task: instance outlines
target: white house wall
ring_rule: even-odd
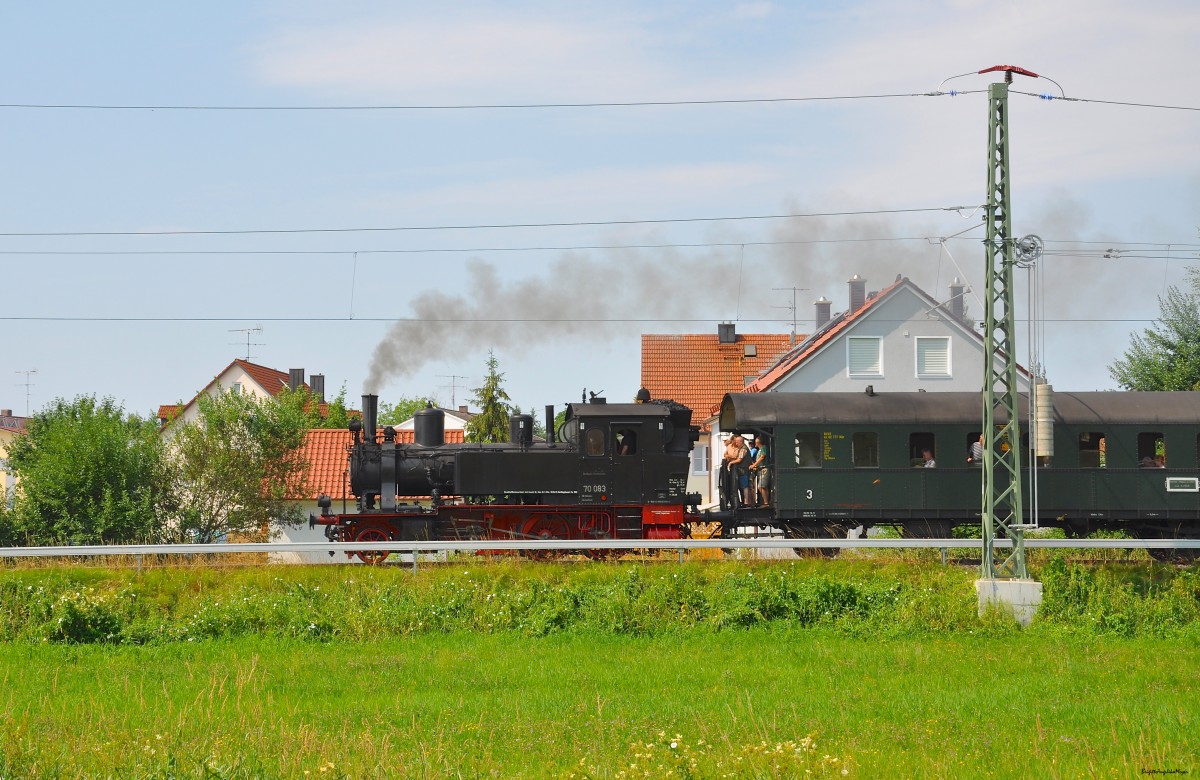
[[[876,392],[953,391],[978,392],[983,386],[983,342],[962,326],[950,320],[948,313],[929,313],[930,304],[908,289],[900,288],[886,300],[876,302],[861,320],[851,323],[829,343],[807,359],[791,374],[777,382],[769,392],[863,392],[869,384]],[[849,337],[876,337],[882,340],[881,374],[872,376],[848,376],[848,341]],[[950,375],[946,377],[917,376],[917,341],[918,337],[949,337]],[[1027,389],[1027,382],[1020,376],[1020,389]]]

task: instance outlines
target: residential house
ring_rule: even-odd
[[[440,407],[434,407],[444,412],[444,430],[449,431],[465,431],[466,423],[476,415],[468,411],[468,406],[461,405],[456,409],[452,409]],[[393,427],[398,431],[413,431],[415,426],[415,418],[410,418]]]
[[[1002,364],[1002,357],[984,355],[984,341],[975,323],[967,318],[964,297],[969,290],[957,280],[951,285],[949,299],[940,303],[906,277],[897,276],[893,283],[878,292],[867,292],[865,279],[855,274],[848,282],[848,307],[843,313],[831,314],[832,302],[823,297],[815,302],[815,331],[744,387],[743,392],[908,392],[981,391],[986,358]],[[709,448],[719,447],[724,439],[714,416],[710,421]],[[1031,381],[1025,369],[1018,369],[1018,391],[1027,392]],[[716,496],[715,475],[710,478],[709,496]],[[710,413],[715,415],[719,407],[712,407]]]
[[[260,398],[277,396],[285,389],[307,389],[319,400],[324,401],[324,375],[313,374],[306,383],[304,379],[304,369],[290,369],[288,373],[239,359],[235,359],[217,375],[187,403],[159,406],[158,417],[163,429],[168,431],[176,421],[183,423],[192,422],[198,415],[198,399],[204,395],[230,390]]]
[[[738,334],[734,323],[721,323],[714,334],[643,334],[641,348],[641,382],[652,398],[674,400],[693,409],[693,424],[701,426],[702,438],[693,448],[688,491],[710,496],[709,479],[712,452],[721,452],[708,439],[710,410],[719,404],[726,393],[739,391],[772,365],[796,343],[796,337],[786,334]]]
[[[11,506],[16,480],[8,464],[8,454],[11,444],[16,437],[24,435],[26,431],[27,418],[14,416],[11,409],[0,409],[0,500],[5,501],[7,506]]]

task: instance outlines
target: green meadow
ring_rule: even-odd
[[[1024,630],[1000,612],[977,616],[972,572],[937,565],[859,561],[555,564],[468,561],[411,571],[390,567],[193,567],[148,569],[12,568],[0,570],[0,778],[130,777],[141,778],[374,777],[1117,777],[1178,776],[1200,772],[1200,589],[1196,571],[1148,564],[1085,568],[1055,559],[1037,573],[1046,584],[1045,606]]]

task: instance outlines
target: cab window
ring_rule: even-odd
[[[584,437],[585,443],[584,451],[587,456],[604,456],[606,452],[604,431],[600,428],[591,428],[587,429]]]

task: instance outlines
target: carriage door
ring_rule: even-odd
[[[612,423],[609,437],[612,455],[612,499],[614,503],[629,504],[643,503],[643,465],[645,456],[642,450],[643,440],[641,425],[632,423]]]

